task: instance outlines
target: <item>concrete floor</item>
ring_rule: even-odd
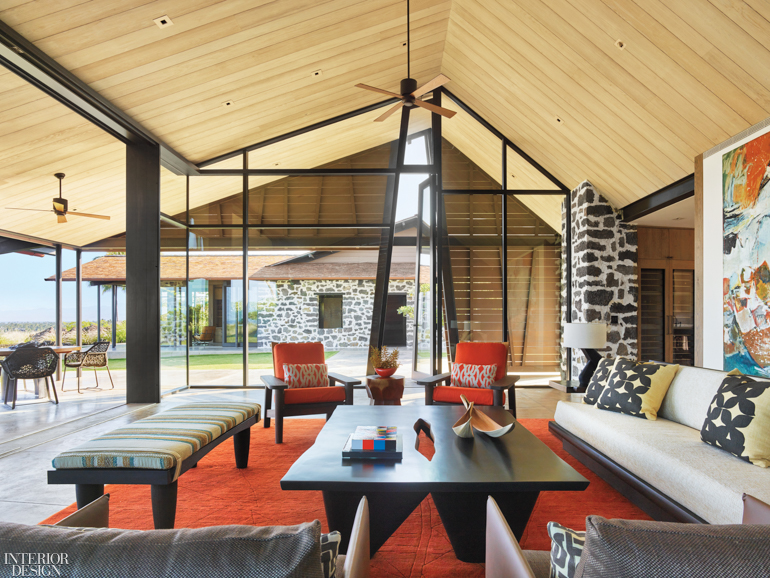
[[[8,405],[0,407],[0,484],[5,489],[0,497],[0,520],[34,524],[53,514],[74,501],[74,486],[47,485],[47,470],[51,468],[51,460],[59,453],[121,426],[175,405],[192,401],[223,401],[246,400],[264,404],[264,390],[189,390],[164,397],[161,404],[125,404],[124,378],[116,376],[116,390],[88,390],[81,394],[71,390],[61,394],[59,406],[36,398],[30,393],[19,392],[17,407],[13,412]],[[517,413],[520,418],[552,418],[558,400],[569,400],[571,396],[549,388],[530,388],[517,389]],[[406,387],[402,404],[422,404],[424,400],[423,388]],[[359,389],[355,391],[354,404],[369,404],[365,390]],[[92,371],[90,376],[84,376],[82,387],[94,386]],[[109,383],[100,376],[100,384]]]

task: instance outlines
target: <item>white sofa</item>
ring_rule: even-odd
[[[558,402],[551,431],[563,441],[566,449],[657,519],[673,521],[707,522],[713,524],[740,524],[743,511],[742,493],[750,494],[770,504],[770,468],[760,468],[700,441],[700,430],[712,400],[726,374],[720,371],[682,366],[672,382],[655,422],[599,409],[593,405],[571,402]]]

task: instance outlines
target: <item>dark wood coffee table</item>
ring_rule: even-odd
[[[339,406],[319,434],[314,444],[293,465],[281,481],[283,490],[322,490],[329,529],[342,533],[342,552],[346,550],[358,502],[364,494],[369,501],[371,550],[372,556],[406,519],[427,495],[431,494],[458,559],[468,562],[483,562],[485,553],[485,507],[487,496],[494,496],[518,540],[524,531],[540,491],[583,491],[590,483],[518,422],[509,434],[495,440],[479,433],[474,439],[458,438],[450,428],[465,411],[461,406]],[[348,436],[359,425],[396,426],[403,437],[403,460],[399,462],[364,460],[343,460],[340,453]],[[418,432],[429,427],[433,434],[435,453],[430,461],[415,449]],[[482,410],[499,423],[506,424],[516,420],[503,408],[490,407]]]

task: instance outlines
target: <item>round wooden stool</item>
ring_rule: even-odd
[[[405,379],[403,376],[395,375],[385,378],[375,375],[366,376],[366,390],[370,400],[370,405],[401,405],[400,401],[403,394]]]

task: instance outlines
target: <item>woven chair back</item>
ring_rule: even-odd
[[[37,379],[51,376],[56,370],[59,359],[58,355],[49,347],[41,348],[25,347],[15,351],[1,362],[3,369],[8,372],[9,376],[13,379]]]
[[[86,351],[83,358],[82,367],[103,367],[107,366],[107,356],[106,352],[108,351],[110,345],[110,341],[99,341]]]

